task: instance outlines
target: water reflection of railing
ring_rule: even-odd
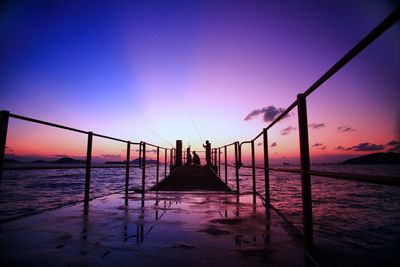
[[[303,214],[303,229],[305,246],[307,251],[312,251],[314,246],[312,212],[311,179],[311,175],[324,177],[387,185],[400,186],[400,179],[393,177],[370,175],[364,175],[344,173],[325,172],[321,171],[311,170],[310,164],[309,141],[307,115],[307,107],[306,98],[343,67],[388,29],[399,20],[400,14],[400,6],[394,11],[388,17],[377,26],[326,72],[304,92],[298,95],[296,100],[262,131],[256,137],[251,140],[240,143],[235,143],[235,160],[236,174],[238,177],[239,168],[252,168],[252,174],[253,202],[257,193],[256,185],[255,142],[258,138],[263,137],[263,144],[265,187],[265,197],[266,205],[270,206],[269,171],[274,171],[296,173],[301,174],[301,182]],[[278,122],[287,116],[297,106],[299,132],[300,154],[300,169],[296,170],[281,168],[270,168],[269,163],[268,136],[268,131]],[[251,166],[243,165],[241,159],[243,144],[251,144]],[[222,147],[226,152],[226,145],[213,149],[213,160],[214,164],[220,166],[220,156],[216,156],[217,150],[220,154]],[[239,184],[236,191],[239,192]],[[225,158],[227,157],[225,151]],[[225,167],[227,166],[225,161]]]
[[[125,168],[125,184],[124,188],[125,194],[128,194],[129,188],[130,168],[142,168],[142,182],[141,191],[145,192],[146,166],[146,145],[155,148],[157,152],[156,167],[156,180],[158,184],[160,174],[159,170],[160,164],[160,149],[164,151],[164,179],[167,175],[168,150],[170,152],[169,159],[170,166],[175,164],[175,149],[157,146],[144,142],[133,142],[91,132],[45,121],[31,118],[19,115],[13,114],[8,111],[2,110],[0,113],[0,187],[4,170],[27,170],[50,169],[74,169],[85,168],[85,178],[84,201],[86,207],[90,200],[90,191],[91,169],[98,168]],[[4,168],[4,162],[6,147],[7,135],[9,120],[11,118],[31,122],[52,127],[87,135],[87,144],[85,166],[36,166],[10,167]],[[92,157],[93,137],[97,137],[127,144],[126,145],[126,155],[125,166],[92,166]],[[132,146],[138,146],[139,154],[139,165],[132,165],[130,158]]]

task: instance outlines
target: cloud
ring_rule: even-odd
[[[354,151],[377,151],[382,150],[385,148],[384,145],[371,144],[367,142],[363,143],[361,143],[357,145],[351,147],[347,147],[339,146],[334,149],[340,150],[347,151],[351,150]]]
[[[337,130],[341,132],[351,132],[356,130],[347,125],[343,125],[345,126],[341,126],[337,127]]]
[[[291,131],[296,130],[296,127],[288,126],[290,127],[285,128],[281,130],[281,135],[286,135],[290,134]]]
[[[315,123],[312,123],[308,125],[310,128],[317,129],[323,128],[325,127],[325,123],[317,123],[319,124]]]
[[[244,119],[245,120],[250,120],[257,116],[261,114],[263,114],[263,121],[266,122],[270,122],[274,120],[278,115],[282,113],[285,109],[281,108],[277,108],[271,105],[270,106],[259,109],[254,110],[247,115]]]
[[[395,146],[400,145],[400,141],[394,140],[391,141],[386,144],[389,146]]]
[[[278,145],[276,144],[278,143],[274,142],[269,146],[274,147]],[[263,142],[260,142],[256,145],[258,146],[262,146],[263,144]]]
[[[322,143],[316,143],[312,146],[315,148],[321,150],[325,150],[326,149],[326,145],[325,147]]]
[[[347,151],[345,150],[350,150],[352,149],[348,148],[342,146],[338,146],[334,149],[338,150]]]
[[[393,141],[389,141],[387,144],[387,146],[390,146],[390,149],[389,147],[388,152],[400,152],[400,141],[396,140],[391,140]]]
[[[7,153],[14,152],[12,148],[11,150],[11,148],[6,146],[5,149],[6,154]]]
[[[387,150],[390,152],[400,152],[400,144],[398,145],[393,147]]]
[[[383,150],[385,146],[381,145],[366,143],[360,143],[359,145],[355,146],[352,147],[353,150],[358,151],[374,151]]]

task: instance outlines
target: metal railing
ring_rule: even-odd
[[[254,144],[255,140],[262,136],[263,138],[263,156],[265,183],[265,201],[267,206],[271,206],[270,199],[269,171],[297,173],[301,175],[302,208],[303,212],[303,231],[305,248],[307,252],[312,252],[314,245],[312,211],[311,176],[317,176],[378,184],[396,186],[400,186],[400,179],[397,177],[393,177],[373,175],[362,175],[358,174],[330,172],[311,170],[310,164],[309,141],[307,115],[307,103],[306,98],[361,52],[376,39],[398,21],[400,17],[400,6],[385,19],[358,43],[304,92],[298,95],[296,100],[255,137],[251,140],[245,141],[241,143],[235,142],[235,161],[237,181],[239,183],[239,172],[239,168],[252,168],[252,178],[253,200],[255,203],[255,195],[260,194],[256,189],[256,181],[255,148]],[[281,168],[273,168],[269,166],[268,131],[278,122],[287,116],[297,106],[300,152],[300,169],[296,170]],[[241,159],[243,144],[251,144],[251,165],[247,166],[243,165]],[[216,151],[226,147],[225,145],[214,149]],[[237,191],[239,194],[239,184],[237,184]],[[218,158],[218,165],[220,165],[220,158]],[[216,156],[213,160],[217,161]]]
[[[263,137],[263,157],[265,185],[265,201],[267,206],[271,206],[270,199],[270,171],[297,173],[301,175],[302,206],[303,212],[303,230],[305,247],[308,252],[312,252],[314,245],[312,211],[311,180],[311,176],[317,176],[387,185],[400,186],[399,178],[385,176],[352,174],[346,173],[336,173],[311,170],[310,161],[306,98],[342,68],[389,28],[400,19],[400,9],[399,7],[358,43],[304,92],[298,95],[295,101],[266,127],[253,139],[241,143],[236,142],[212,149],[212,162],[214,166],[218,166],[218,174],[221,180],[221,150],[224,150],[225,182],[228,183],[227,165],[227,147],[234,146],[234,162],[236,181],[236,192],[240,194],[240,185],[239,172],[240,168],[252,168],[252,183],[253,195],[259,194],[256,189],[256,171],[257,167],[255,163],[255,142],[258,138]],[[146,168],[146,147],[149,146],[157,149],[157,162],[156,181],[159,182],[160,149],[164,150],[165,178],[167,173],[168,151],[169,151],[169,161],[171,166],[176,162],[176,152],[174,148],[169,149],[144,142],[137,143],[65,126],[9,113],[8,111],[1,111],[0,124],[0,185],[2,176],[9,118],[13,118],[32,122],[76,132],[88,135],[87,145],[84,205],[88,205],[89,200],[90,178],[91,173],[92,141],[94,136],[125,143],[127,144],[125,187],[125,193],[128,194],[130,158],[131,145],[139,145],[139,166],[142,170],[142,184],[141,191],[144,195],[145,190]],[[268,132],[275,124],[284,118],[297,106],[300,152],[300,170],[269,167]],[[251,145],[251,166],[242,165],[242,147],[245,143]]]
[[[96,168],[125,168],[125,180],[124,191],[127,196],[129,189],[130,167],[132,167],[130,160],[131,146],[135,145],[139,146],[139,165],[134,167],[142,168],[142,181],[141,192],[145,193],[146,165],[146,146],[150,146],[157,149],[156,172],[156,182],[159,182],[160,153],[160,149],[164,149],[164,163],[165,167],[164,172],[164,179],[167,175],[167,170],[168,150],[170,153],[170,165],[174,164],[175,148],[167,148],[143,142],[139,142],[139,143],[112,137],[92,132],[66,126],[59,124],[31,118],[11,113],[3,109],[0,113],[0,187],[2,182],[3,170],[14,170],[51,169],[70,169],[85,168],[84,204],[87,206],[90,200],[90,191],[91,169]],[[8,168],[4,168],[4,161],[6,148],[7,134],[9,122],[10,118],[26,121],[74,132],[87,135],[87,142],[85,166],[84,167],[78,166],[40,166],[30,167]],[[125,166],[92,166],[92,159],[93,137],[97,137],[114,141],[125,143],[127,152],[126,155]]]

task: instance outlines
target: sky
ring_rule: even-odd
[[[398,1],[367,0],[345,1],[221,1],[27,1],[21,0],[2,3],[0,18],[0,109],[16,114],[52,122],[136,142],[143,141],[170,148],[178,138],[197,151],[207,139],[216,147],[238,141],[251,140],[281,112],[360,40],[399,5]],[[375,152],[400,151],[400,50],[400,23],[397,23],[370,46],[307,99],[311,157],[316,162],[335,162],[347,158]],[[7,146],[7,156],[58,156],[62,155],[85,156],[86,136],[10,119]],[[271,156],[278,162],[294,160],[299,156],[297,114],[295,110],[269,130],[269,145]],[[125,153],[123,144],[95,139],[94,148],[97,157],[107,159],[118,158]],[[248,155],[249,146],[243,145],[243,154]],[[259,138],[257,149],[258,156],[261,148]]]

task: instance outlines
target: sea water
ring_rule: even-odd
[[[380,185],[313,176],[311,181],[312,185],[312,199],[314,230],[316,247],[327,248],[335,258],[335,253],[342,256],[347,255],[339,251],[346,251],[348,257],[364,257],[368,254],[373,259],[391,262],[400,261],[398,254],[400,247],[400,187]],[[16,219],[20,217],[80,202],[83,201],[85,181],[85,168],[75,169],[28,170],[10,170],[4,171],[0,193],[0,222],[2,223]],[[298,174],[270,171],[270,188],[271,204],[295,227],[301,231],[302,223],[301,180]],[[90,197],[98,197],[124,190],[125,180],[125,167],[119,168],[93,168],[91,174]],[[400,177],[400,165],[319,165],[311,169],[325,171],[383,175]],[[252,192],[253,184],[252,180],[251,169],[241,167],[239,180],[240,192]],[[136,168],[130,168],[130,175],[129,190],[139,190],[142,185],[142,169]],[[156,183],[156,165],[149,165],[146,169],[145,188],[149,188]],[[265,190],[264,173],[263,169],[256,169],[256,190],[264,196]],[[230,166],[227,171],[228,185],[235,190],[236,186],[235,169]],[[160,180],[165,177],[164,165],[159,165]],[[221,178],[225,180],[225,167],[221,165]]]

